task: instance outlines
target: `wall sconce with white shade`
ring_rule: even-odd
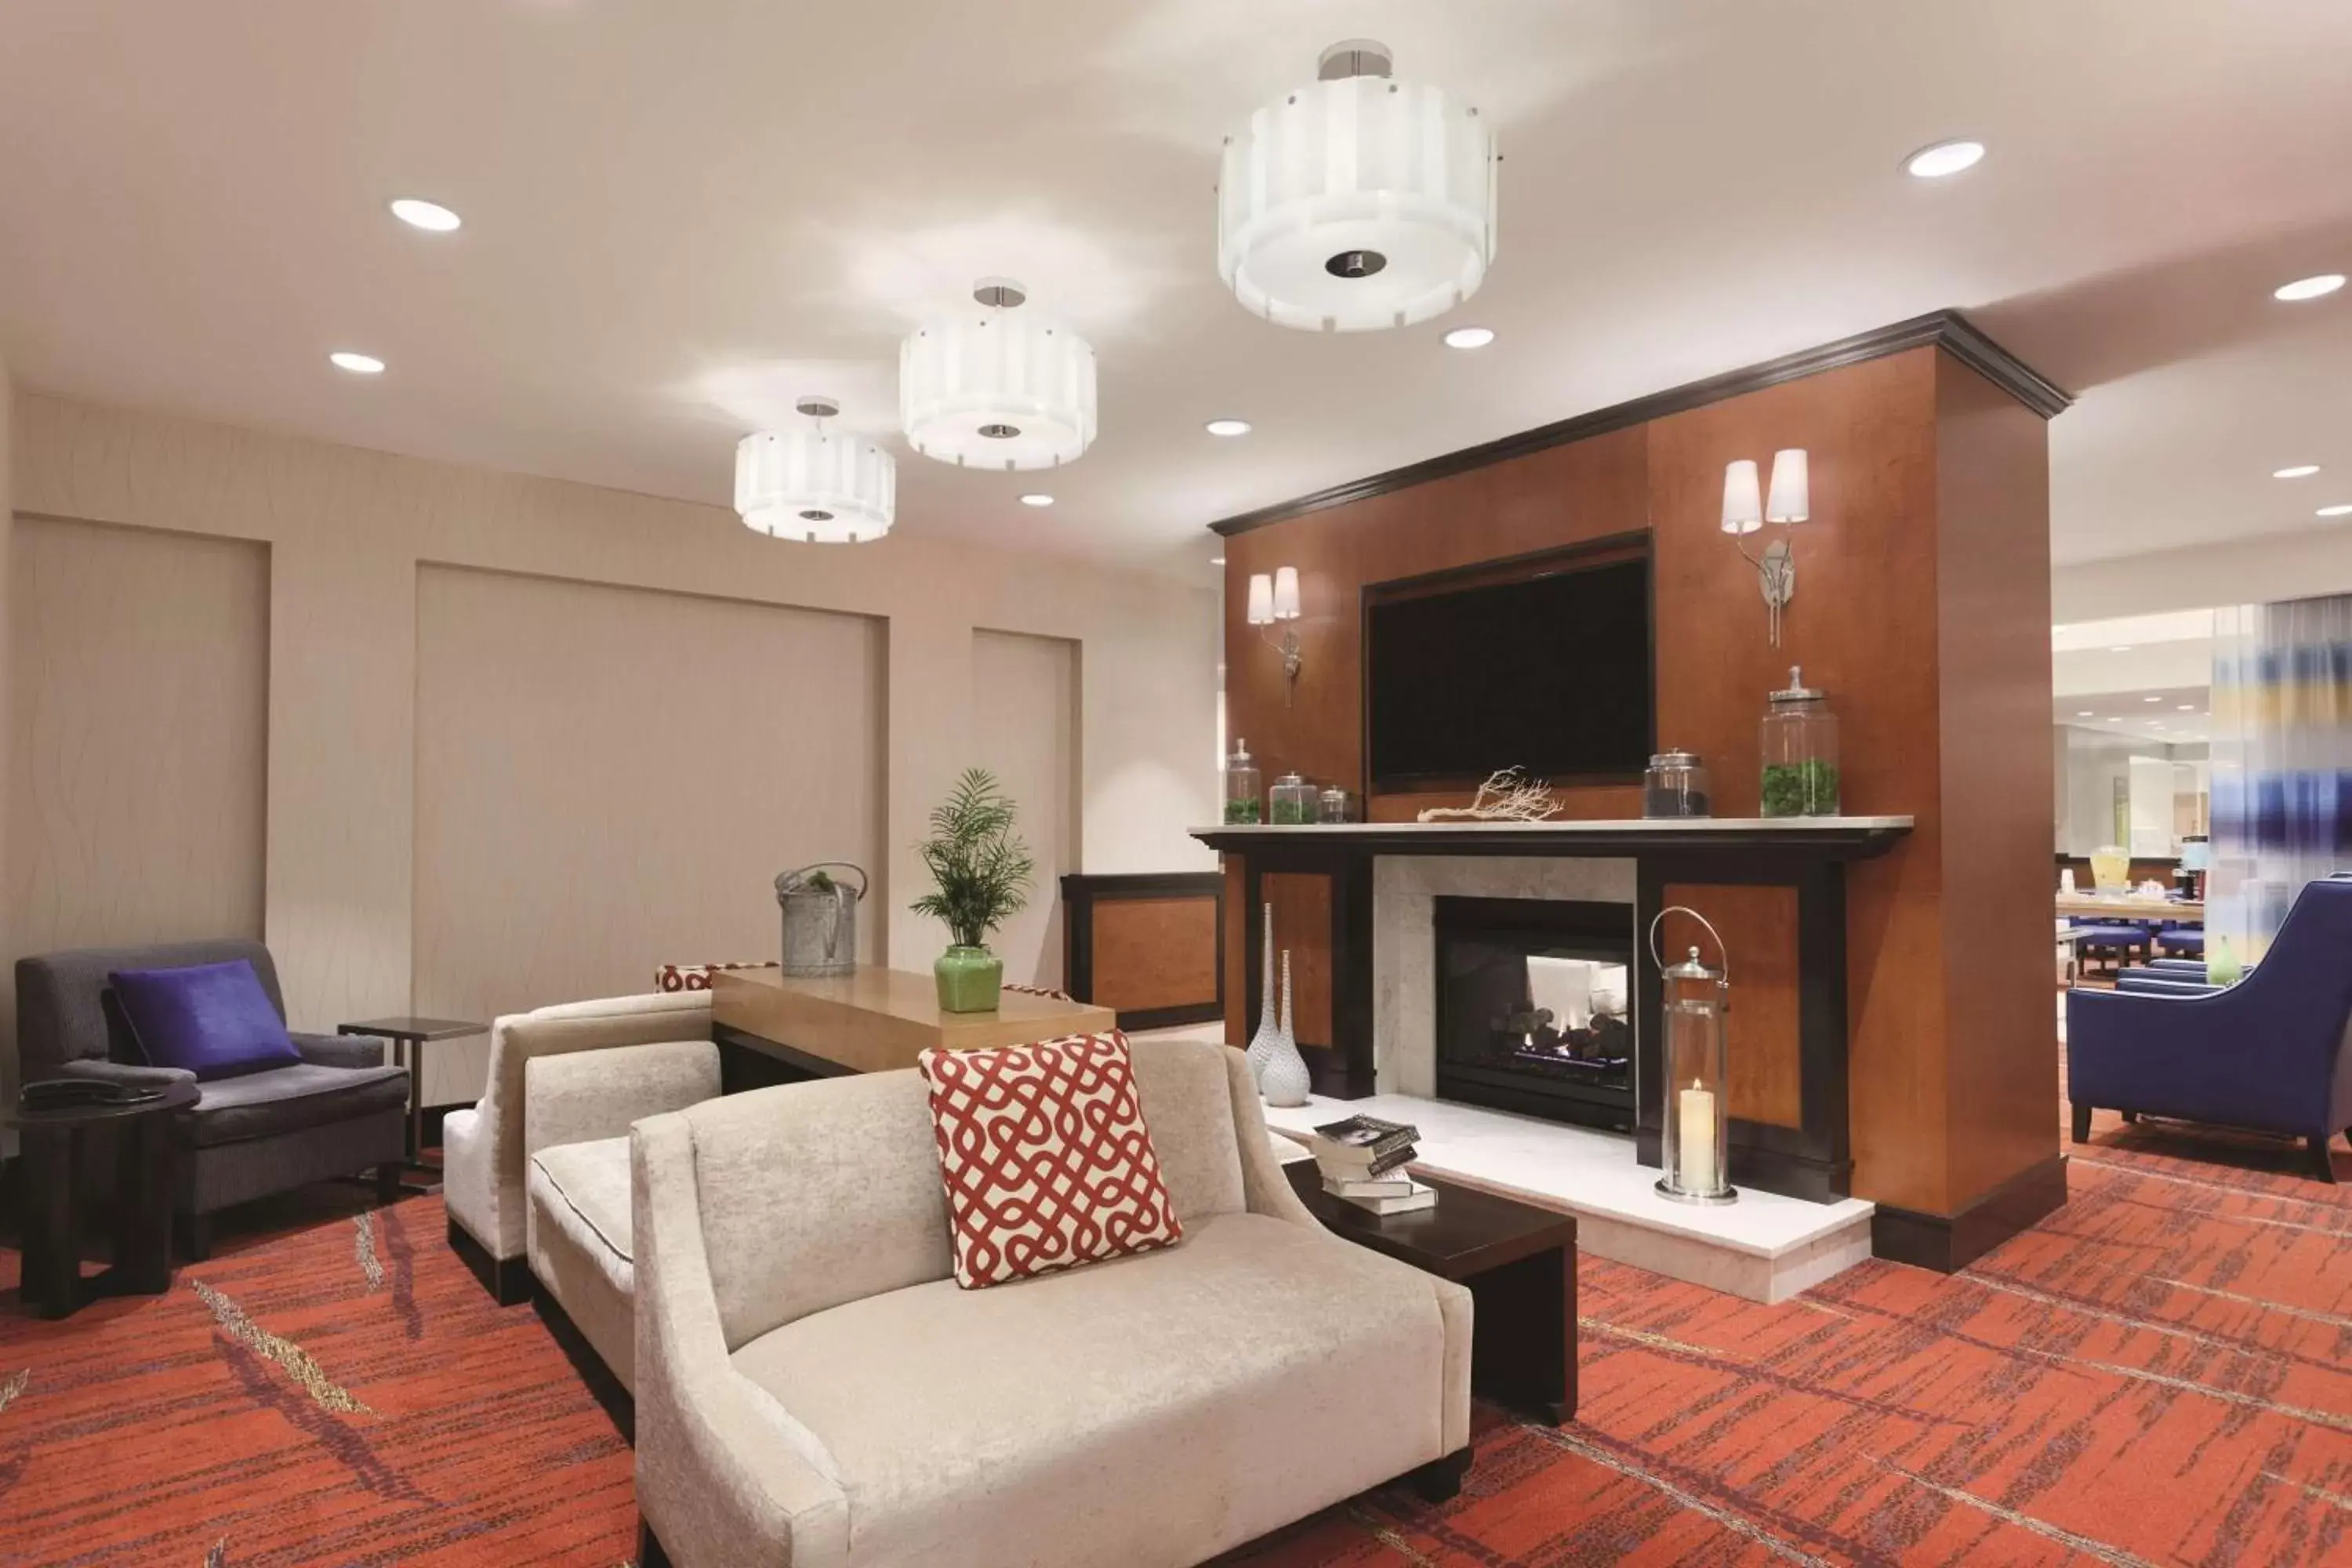
[[[1721,529],[1738,541],[1759,530],[1767,522],[1787,525],[1807,521],[1810,515],[1809,458],[1805,448],[1786,448],[1775,453],[1768,493],[1760,484],[1758,463],[1751,459],[1738,459],[1727,465],[1724,486]],[[1789,542],[1785,538],[1772,542],[1759,559],[1739,543],[1740,553],[1759,571],[1760,591],[1769,608],[1769,639],[1774,647],[1780,645],[1783,609],[1793,599],[1796,574]]]
[[[1249,579],[1246,620],[1249,625],[1261,627],[1299,620],[1302,613],[1298,574],[1294,566],[1280,566],[1274,574],[1253,574]],[[1301,646],[1295,627],[1286,626],[1279,642],[1261,632],[1261,637],[1281,655],[1286,679],[1286,707],[1294,704],[1296,682],[1302,665]]]

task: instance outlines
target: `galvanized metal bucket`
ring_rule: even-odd
[[[782,911],[782,947],[781,970],[784,975],[808,977],[847,974],[856,969],[856,911],[869,883],[864,868],[845,862],[819,862],[783,873],[775,879],[775,890]],[[812,885],[812,876],[834,868],[855,873],[858,883],[854,889],[839,879],[826,875],[826,885]]]

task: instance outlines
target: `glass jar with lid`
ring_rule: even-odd
[[[1347,790],[1335,785],[1324,788],[1318,798],[1318,820],[1324,824],[1346,824],[1351,820],[1351,801]]]
[[[1696,754],[1681,751],[1669,751],[1652,756],[1643,780],[1643,816],[1650,818],[1707,817],[1710,814],[1710,791],[1708,773]]]
[[[1225,760],[1223,821],[1228,825],[1255,825],[1262,821],[1261,772],[1246,750],[1244,742],[1237,737],[1233,753]]]
[[[1269,792],[1268,821],[1276,826],[1310,824],[1316,819],[1318,790],[1295,771],[1278,779]]]
[[[1761,727],[1760,816],[1778,817],[1840,815],[1841,804],[1838,726],[1822,691],[1805,687],[1800,667],[1791,667],[1789,688],[1771,692]]]

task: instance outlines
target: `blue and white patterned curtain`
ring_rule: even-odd
[[[2259,957],[2305,882],[2352,867],[2352,595],[2227,609],[2217,613],[2212,698],[2211,867],[2208,880],[2207,930],[2230,940],[2243,962]]]

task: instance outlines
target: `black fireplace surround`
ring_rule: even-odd
[[[1435,937],[1435,1089],[1439,1098],[1569,1122],[1629,1131],[1635,1126],[1632,905],[1607,902],[1437,897],[1433,901]],[[1539,978],[1537,966],[1549,958],[1615,967],[1600,986],[1587,987],[1571,967]]]

